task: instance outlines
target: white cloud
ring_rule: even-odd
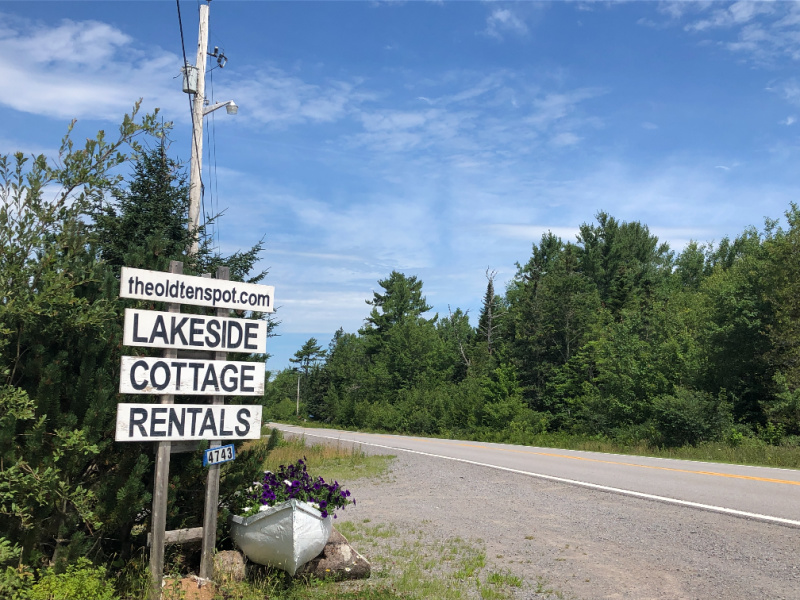
[[[493,10],[491,14],[487,17],[486,28],[483,33],[499,40],[502,40],[505,33],[509,33],[524,36],[528,34],[528,28],[524,21],[515,14],[509,8],[499,8]]]
[[[708,29],[729,27],[746,24],[761,15],[773,13],[774,9],[771,3],[748,0],[740,0],[724,8],[714,10],[709,18],[703,19],[687,24],[684,28],[690,31],[703,31]]]
[[[797,120],[795,116],[788,116],[785,120],[781,121],[780,124],[788,126],[795,124]]]
[[[136,47],[130,36],[107,24],[94,21],[77,21],[65,20],[55,26],[49,27],[0,15],[9,20],[0,32],[0,55],[7,57],[0,64],[0,103],[19,111],[58,118],[95,118],[117,120],[129,110],[136,99],[143,96],[147,111],[155,107],[168,108],[175,112],[183,111],[186,105],[173,79],[181,63],[177,56],[158,48],[149,48],[146,54]]]
[[[264,67],[256,71],[254,78],[229,85],[229,89],[240,105],[248,107],[247,114],[265,124],[283,126],[301,123],[320,123],[336,121],[346,116],[354,107],[373,98],[370,94],[358,91],[358,81],[327,81],[322,84],[309,83],[280,69],[273,67]]]
[[[557,147],[564,147],[576,145],[581,139],[580,137],[573,133],[569,132],[563,132],[555,135],[550,141],[551,144]]]

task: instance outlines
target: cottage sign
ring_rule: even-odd
[[[262,396],[264,391],[265,373],[264,364],[240,361],[225,361],[123,356],[119,392],[127,394],[163,394],[186,395],[240,395]]]

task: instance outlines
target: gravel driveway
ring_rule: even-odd
[[[622,496],[451,461],[399,452],[387,479],[358,481],[349,485],[359,503],[343,512],[341,519],[393,525],[398,531],[423,530],[430,540],[457,537],[485,545],[488,567],[511,570],[527,582],[518,595],[522,598],[558,597],[584,599],[727,599],[800,599],[800,531],[792,528]],[[533,590],[541,581],[555,593],[541,596]],[[382,451],[364,446],[368,454]]]

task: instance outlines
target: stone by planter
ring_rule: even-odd
[[[321,553],[331,535],[332,525],[332,517],[323,518],[320,512],[307,503],[293,499],[248,517],[231,516],[231,535],[234,542],[251,562],[283,569],[292,575],[304,564]]]
[[[315,576],[322,579],[331,578],[338,580],[360,579],[369,578],[371,571],[371,564],[351,546],[345,537],[334,528],[328,542],[321,553],[298,570],[299,574]]]
[[[237,551],[220,551],[215,555],[214,560],[215,582],[228,580],[235,581],[243,581],[246,576],[246,567],[243,554]]]

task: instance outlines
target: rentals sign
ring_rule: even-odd
[[[204,405],[182,404],[141,404],[123,403],[118,405],[115,440],[133,442],[221,439],[246,440],[259,438],[261,434],[262,407],[258,405]]]

